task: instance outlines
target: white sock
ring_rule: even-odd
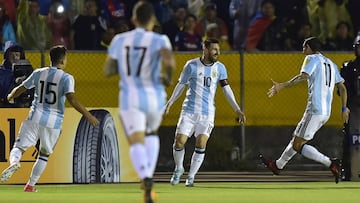
[[[283,152],[279,159],[276,160],[276,165],[278,168],[279,169],[283,169],[285,165],[286,165],[297,152],[293,149],[293,143],[294,139],[292,139],[287,146]]]
[[[194,177],[198,171],[200,167],[201,166],[204,159],[205,153],[205,149],[199,148],[195,148],[195,150],[192,156],[190,168],[188,176],[190,177]]]
[[[183,164],[185,152],[185,148],[179,149],[175,148],[175,145],[173,148],[173,156],[175,164],[175,170],[182,170],[184,169]]]
[[[31,176],[30,175],[29,185],[34,186],[38,181],[41,175],[45,169],[47,165],[47,163],[48,157],[44,156],[40,156],[36,161],[32,169]]]
[[[156,135],[149,135],[145,137],[145,143],[146,151],[148,159],[149,164],[148,162],[149,169],[152,175],[153,175],[154,172],[156,167],[159,153],[160,144],[159,137]]]
[[[142,180],[147,177],[150,178],[152,178],[148,165],[148,159],[147,157],[145,145],[140,143],[136,143],[130,146],[130,156],[134,167],[140,179]]]
[[[328,167],[331,165],[331,161],[330,158],[321,153],[314,147],[310,145],[305,144],[302,149],[301,154],[305,157],[307,158],[323,164],[324,165]]]
[[[11,150],[9,160],[10,158],[10,164],[16,163],[20,162],[22,156],[22,152],[19,148],[15,147]]]

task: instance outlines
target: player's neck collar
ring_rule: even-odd
[[[208,63],[210,64],[205,63],[202,56],[200,58],[201,63],[206,66],[211,66],[215,63],[214,62]]]

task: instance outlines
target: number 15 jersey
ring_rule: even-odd
[[[170,50],[172,49],[170,41],[166,35],[162,35],[151,31],[147,31],[142,28],[136,28],[130,31],[118,34],[114,37],[108,49],[108,53],[111,58],[117,60],[118,70],[120,77],[119,87],[120,87],[119,101],[120,105],[120,110],[128,110],[133,108],[138,109],[144,112],[157,111],[162,110],[166,99],[166,92],[161,80],[161,62],[160,49],[166,49]]]
[[[46,67],[37,69],[22,83],[26,89],[30,89],[35,87],[34,97],[29,114],[28,119],[38,123],[43,126],[56,129],[61,129],[62,124],[64,116],[65,102],[66,97],[64,96],[68,93],[74,93],[74,80],[73,76],[67,73],[62,70],[55,67]]]

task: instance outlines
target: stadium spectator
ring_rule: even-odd
[[[48,15],[48,22],[52,35],[52,46],[58,45],[62,45],[69,49],[69,48],[73,48],[70,46],[72,45],[71,40],[71,22],[69,18],[67,9],[64,8],[61,2],[61,0],[55,0],[57,1],[52,1]]]
[[[85,9],[83,14],[80,14],[76,17],[72,26],[72,32],[73,30],[72,36],[75,50],[98,50],[102,49],[101,44],[101,40],[104,33],[107,27],[106,23],[98,14],[98,8],[96,0],[85,0],[85,5],[84,9]]]
[[[6,14],[9,18],[13,26],[16,26],[16,20],[17,6],[18,0],[0,0],[0,2],[3,6],[4,10],[5,8]]]
[[[297,34],[296,36],[287,38],[285,42],[285,50],[288,51],[297,51],[302,49],[304,40],[309,37],[313,36],[311,32],[311,24],[306,22],[301,25],[299,31],[298,29]]]
[[[195,32],[196,20],[196,16],[191,14],[190,14],[185,17],[185,20],[184,27],[183,31],[178,32],[175,37],[175,50],[178,51],[196,51],[201,50],[201,36],[200,36]]]
[[[7,101],[11,101],[20,95],[28,89],[36,88],[35,98],[30,109],[28,118],[23,121],[20,128],[18,136],[10,152],[9,165],[2,173],[0,177],[0,182],[5,182],[21,167],[20,163],[22,155],[28,148],[35,145],[40,139],[40,147],[39,154],[33,166],[30,177],[24,188],[24,192],[37,192],[35,186],[45,169],[50,155],[52,154],[55,146],[60,136],[64,114],[66,100],[79,112],[86,118],[90,125],[95,126],[99,124],[98,120],[80,104],[76,98],[74,91],[74,80],[73,76],[63,71],[66,65],[66,48],[62,46],[58,46],[50,48],[50,57],[51,63],[50,67],[46,67],[35,70],[22,84],[14,88],[7,97]]]
[[[217,8],[216,4],[212,3],[208,3],[205,7],[205,16],[201,18],[198,21],[195,28],[195,32],[200,36],[204,36],[206,31],[206,26],[211,23],[214,23],[218,25],[221,31],[221,33],[220,35],[222,39],[228,39],[228,29],[225,23],[222,19],[217,16]]]
[[[275,175],[279,175],[281,171],[297,152],[306,158],[322,164],[330,169],[335,179],[335,183],[339,183],[340,165],[338,158],[330,158],[320,152],[314,147],[308,144],[314,137],[315,134],[330,118],[334,87],[337,86],[341,97],[342,122],[347,124],[350,111],[347,107],[347,97],[346,88],[344,84],[344,80],[340,75],[337,65],[328,58],[321,54],[321,50],[322,44],[318,38],[310,37],[305,40],[303,44],[303,52],[306,56],[304,60],[299,74],[295,76],[287,82],[280,83],[272,81],[273,85],[268,92],[268,97],[273,97],[282,90],[302,83],[307,81],[308,85],[308,101],[305,111],[301,120],[294,131],[293,136],[289,143],[278,160],[267,160],[264,156],[260,155],[262,161]]]
[[[129,19],[131,15],[129,11],[128,4],[127,6],[126,0],[100,0],[100,16],[108,22],[112,22],[126,18],[128,18]]]
[[[246,39],[246,49],[248,52],[259,51],[281,51],[285,49],[285,42],[287,38],[286,27],[286,23],[284,23],[283,19],[279,18],[275,15],[275,9],[274,5],[271,0],[264,0],[261,5],[261,12],[254,17],[250,23]]]
[[[238,105],[235,98],[232,90],[228,82],[227,71],[225,67],[218,59],[220,52],[219,42],[215,39],[206,39],[203,44],[202,57],[197,57],[186,62],[177,84],[169,100],[166,105],[165,113],[168,114],[172,105],[182,94],[187,84],[186,97],[184,101],[176,129],[173,147],[173,156],[175,164],[175,168],[170,181],[172,185],[178,184],[184,171],[184,165],[185,145],[188,139],[194,135],[196,142],[187,179],[184,186],[190,187],[194,187],[194,178],[201,166],[205,156],[205,152],[207,143],[214,125],[215,107],[214,101],[217,85],[220,85],[228,102],[239,117],[239,123],[245,123],[245,116]]]
[[[319,38],[322,43],[325,43],[326,39],[330,39],[335,37],[336,29],[335,29],[338,22],[343,21],[349,24],[351,28],[351,32],[353,32],[352,24],[351,21],[350,16],[346,8],[345,3],[346,5],[346,0],[307,0],[307,6],[309,18],[309,22],[311,23],[312,27],[312,33]]]
[[[128,20],[124,18],[125,19],[118,19],[113,22],[109,25],[102,38],[101,45],[104,48],[102,49],[107,49],[111,42],[111,41],[116,34],[122,33],[127,31],[130,29]]]
[[[18,42],[23,46],[25,50],[44,50],[50,48],[51,42],[51,32],[48,26],[46,16],[41,16],[39,13],[39,9],[40,9],[38,0],[20,0],[17,10],[17,34]]]
[[[230,44],[228,41],[228,40],[221,38],[220,34],[221,32],[221,31],[217,24],[213,23],[207,25],[205,36],[203,37],[203,41],[207,39],[217,39],[219,42],[220,50],[223,51],[231,51],[232,49]]]
[[[178,32],[182,31],[184,27],[185,17],[188,15],[187,8],[185,5],[181,5],[177,7],[176,6],[175,12],[173,18],[170,20],[161,25],[163,33],[167,35],[169,38],[171,42],[173,47],[175,47],[175,37]]]
[[[40,0],[39,3],[39,14],[43,16],[47,16],[51,10],[51,7],[57,2],[60,7],[60,5],[63,6],[64,10],[69,10],[70,4],[70,2],[68,2],[72,0]]]
[[[352,51],[353,49],[353,40],[352,33],[350,30],[350,25],[346,22],[344,21],[340,21],[336,26],[336,36],[335,34],[334,38],[328,39],[326,40],[325,49],[327,51]]]
[[[351,164],[351,157],[355,155],[351,151],[351,145],[350,140],[352,140],[354,135],[357,137],[360,133],[360,85],[359,81],[360,75],[360,31],[358,35],[354,40],[353,45],[354,52],[356,59],[349,61],[345,61],[342,66],[340,73],[345,80],[345,85],[347,89],[347,93],[348,97],[347,105],[351,110],[349,118],[349,122],[344,124],[344,133],[342,149],[343,149],[342,160],[341,166],[342,170],[341,178],[346,181],[350,181],[352,177]]]
[[[159,24],[161,25],[168,21],[172,19],[174,14],[174,10],[172,6],[172,0],[161,0],[153,2],[155,10],[157,19]]]
[[[245,49],[246,39],[247,33],[250,22],[261,9],[261,2],[264,0],[231,0],[229,7],[229,14],[230,16],[233,21],[233,38],[232,47],[236,50]]]
[[[188,9],[189,13],[194,15],[198,18],[200,18],[202,16],[203,12],[204,0],[188,0]]]
[[[153,176],[156,166],[160,147],[159,138],[157,131],[161,123],[166,99],[166,94],[164,85],[168,86],[171,81],[173,71],[175,67],[175,60],[173,55],[170,41],[167,36],[156,33],[152,31],[156,21],[155,11],[151,3],[144,1],[139,1],[135,6],[133,12],[132,21],[136,28],[132,30],[117,35],[112,41],[108,49],[108,55],[104,67],[104,73],[107,77],[120,74],[119,110],[119,115],[122,122],[127,139],[130,146],[129,152],[131,161],[138,176],[142,183],[142,188],[144,191],[144,203],[153,203],[156,198],[156,194],[153,190]],[[160,75],[163,71],[164,75]]]
[[[12,24],[2,3],[0,1],[0,26],[1,36],[0,34],[1,49],[4,50],[4,48],[5,42],[10,41],[16,41],[16,34],[14,30],[13,24]]]

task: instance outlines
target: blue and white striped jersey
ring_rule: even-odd
[[[308,101],[307,105],[306,112],[317,115],[325,115],[330,116],[331,112],[331,107],[334,89],[335,84],[344,81],[339,72],[337,65],[329,59],[321,54],[312,54],[305,57],[301,70],[309,75],[308,82]]]
[[[157,33],[140,28],[136,28],[136,29],[116,35],[110,45],[108,50],[109,56],[118,61],[118,71],[120,76],[120,80],[119,84],[120,88],[119,100],[120,110],[128,110],[132,108],[140,109],[141,111],[145,112],[162,110],[165,104],[166,98],[165,88],[160,79],[161,73],[161,61],[160,50],[164,48],[171,50],[172,49],[170,41],[166,35],[161,35]]]
[[[179,83],[188,85],[185,99],[182,106],[182,111],[192,114],[198,113],[203,115],[210,116],[215,116],[215,102],[214,100],[218,83],[221,80],[227,79],[227,72],[225,66],[220,62],[216,62],[209,66],[203,64],[199,57],[191,60],[187,61],[181,74],[179,79]]]
[[[30,89],[35,87],[34,98],[29,114],[28,119],[38,123],[43,126],[44,126],[56,129],[61,129],[64,116],[65,102],[66,97],[64,96],[68,93],[74,93],[74,80],[73,76],[67,73],[62,70],[55,67],[45,67],[43,68],[37,69],[23,82],[24,88]]]

